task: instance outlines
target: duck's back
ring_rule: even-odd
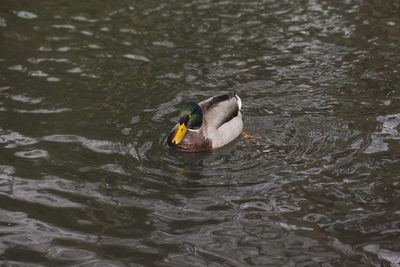
[[[213,128],[218,129],[220,126],[238,116],[240,109],[239,105],[238,100],[234,94],[225,94],[223,95],[215,96],[205,100],[199,103],[199,105],[203,111],[203,124],[205,121],[209,129]]]
[[[203,111],[203,127],[207,128],[206,135],[211,141],[213,148],[221,147],[229,143],[239,136],[243,127],[242,116],[240,112],[241,104],[240,98],[234,94],[227,95],[220,95],[205,100],[199,103],[199,105]]]

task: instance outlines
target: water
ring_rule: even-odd
[[[4,0],[0,9],[0,259],[1,265],[166,266],[400,266],[400,144],[400,4],[397,0],[297,1],[48,1],[34,2]],[[242,99],[245,131],[262,137],[254,142],[240,138],[220,149],[210,152],[188,154],[171,150],[166,144],[166,136],[176,121],[181,104],[236,90]]]

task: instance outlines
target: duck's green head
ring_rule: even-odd
[[[183,138],[186,133],[187,129],[196,129],[202,126],[203,116],[202,110],[198,104],[192,102],[187,104],[181,109],[180,113],[179,122],[179,126],[177,131],[172,141],[173,144],[179,144]]]

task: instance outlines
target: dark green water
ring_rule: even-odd
[[[25,1],[3,0],[0,11],[0,265],[58,266],[63,265],[100,266],[400,266],[400,3],[396,0],[320,1],[316,0],[270,1]],[[239,139],[225,147],[208,153],[188,154],[171,150],[166,145],[166,136],[177,119],[178,111],[182,104],[235,90],[242,98],[245,131],[262,137],[256,141]]]

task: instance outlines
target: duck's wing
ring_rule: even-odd
[[[215,96],[205,100],[199,103],[199,105],[202,109],[203,113],[203,124],[205,124],[205,127],[217,129],[225,123],[230,121],[238,115],[240,109],[238,101],[238,98],[236,98],[234,93],[230,94],[227,94]]]

